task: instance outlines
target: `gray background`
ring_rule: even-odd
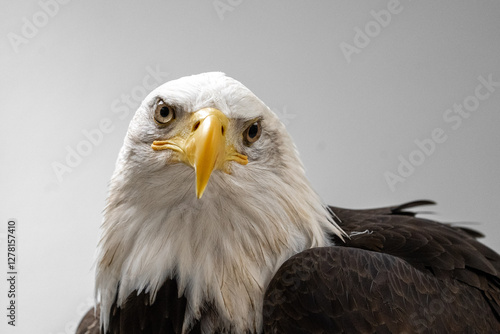
[[[446,110],[474,95],[479,75],[500,82],[500,1],[401,1],[385,28],[377,24],[371,11],[387,10],[390,1],[302,1],[212,0],[208,1],[74,1],[47,9],[53,16],[44,13],[39,1],[3,2],[1,16],[0,137],[0,207],[2,251],[5,255],[6,219],[18,218],[19,268],[18,328],[8,328],[2,311],[1,333],[71,333],[93,294],[93,259],[108,181],[129,122],[139,102],[132,100],[129,107],[120,101],[122,94],[139,96],[149,68],[163,71],[164,81],[205,71],[222,71],[244,83],[283,119],[298,147],[311,182],[327,204],[358,208],[387,205],[426,197],[438,202],[432,217],[448,222],[477,222],[472,226],[486,233],[485,243],[499,252],[499,199],[500,89],[496,88],[456,130],[443,120]],[[418,148],[414,141],[428,139],[435,128],[442,128],[447,138],[413,173],[392,190],[384,178],[386,171],[396,173],[401,155],[407,159]],[[87,139],[83,133],[98,128],[103,119],[109,119],[111,128],[74,169],[58,179],[53,168],[54,163],[65,163],[68,148],[75,149]],[[340,49],[344,42],[354,46],[356,30],[370,28],[370,41],[348,60]],[[4,311],[7,302],[4,278],[1,282],[0,301]],[[10,40],[14,34],[27,42],[14,47]],[[31,23],[41,26],[34,32],[22,27]],[[215,8],[226,3],[225,12]],[[114,113],[119,106],[126,115]]]

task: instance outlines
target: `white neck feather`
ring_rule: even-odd
[[[328,233],[343,234],[331,220],[330,215],[306,180],[300,163],[293,152],[286,174],[263,173],[254,167],[236,165],[231,175],[215,170],[201,200],[195,197],[193,169],[182,164],[167,166],[165,174],[153,173],[139,169],[140,164],[134,165],[128,151],[124,148],[118,162],[118,167],[113,177],[104,220],[96,273],[96,293],[100,299],[102,325],[107,328],[110,308],[118,294],[118,306],[135,290],[149,292],[153,302],[157,291],[168,278],[176,278],[180,294],[188,298],[184,330],[188,330],[194,319],[199,319],[205,302],[212,303],[219,314],[215,322],[210,318],[202,320],[201,326],[205,333],[226,327],[235,332],[261,331],[263,297],[268,283],[281,264],[291,256],[308,248],[329,245]]]

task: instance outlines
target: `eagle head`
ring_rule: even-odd
[[[120,307],[131,293],[147,292],[153,303],[158,290],[166,279],[175,279],[179,287],[178,295],[186,297],[188,305],[184,325],[187,329],[196,320],[208,331],[229,327],[238,332],[260,330],[262,323],[261,313],[263,296],[268,283],[281,264],[292,255],[308,248],[331,244],[329,234],[343,235],[342,230],[332,221],[330,213],[309,185],[294,145],[284,126],[273,112],[244,85],[218,71],[185,77],[163,84],[145,98],[131,122],[112,177],[103,224],[96,271],[96,294],[101,303],[101,321],[106,329],[110,307],[114,302]],[[218,317],[206,315],[206,304],[212,305]]]

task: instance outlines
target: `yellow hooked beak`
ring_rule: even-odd
[[[178,153],[178,160],[194,168],[196,175],[196,195],[198,199],[202,196],[212,173],[216,168],[229,174],[230,172],[228,161],[235,161],[243,165],[248,164],[248,157],[238,153],[233,146],[227,143],[226,136],[227,129],[229,122],[227,118],[220,110],[213,108],[204,108],[192,114],[185,130],[178,135],[168,140],[160,141],[154,141],[151,148],[156,151],[170,149]]]

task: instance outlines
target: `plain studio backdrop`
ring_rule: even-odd
[[[204,1],[45,1],[3,2],[1,14],[0,137],[0,234],[1,250],[0,333],[69,334],[93,301],[93,264],[109,179],[129,123],[140,101],[151,89],[171,79],[207,71],[222,71],[246,85],[282,118],[295,141],[311,183],[327,204],[358,208],[390,205],[417,199],[432,199],[438,203],[427,216],[446,222],[459,222],[485,233],[485,244],[500,252],[499,174],[500,152],[500,1],[315,1],[212,0]],[[16,327],[7,326],[6,239],[8,218],[17,218],[18,264]]]

